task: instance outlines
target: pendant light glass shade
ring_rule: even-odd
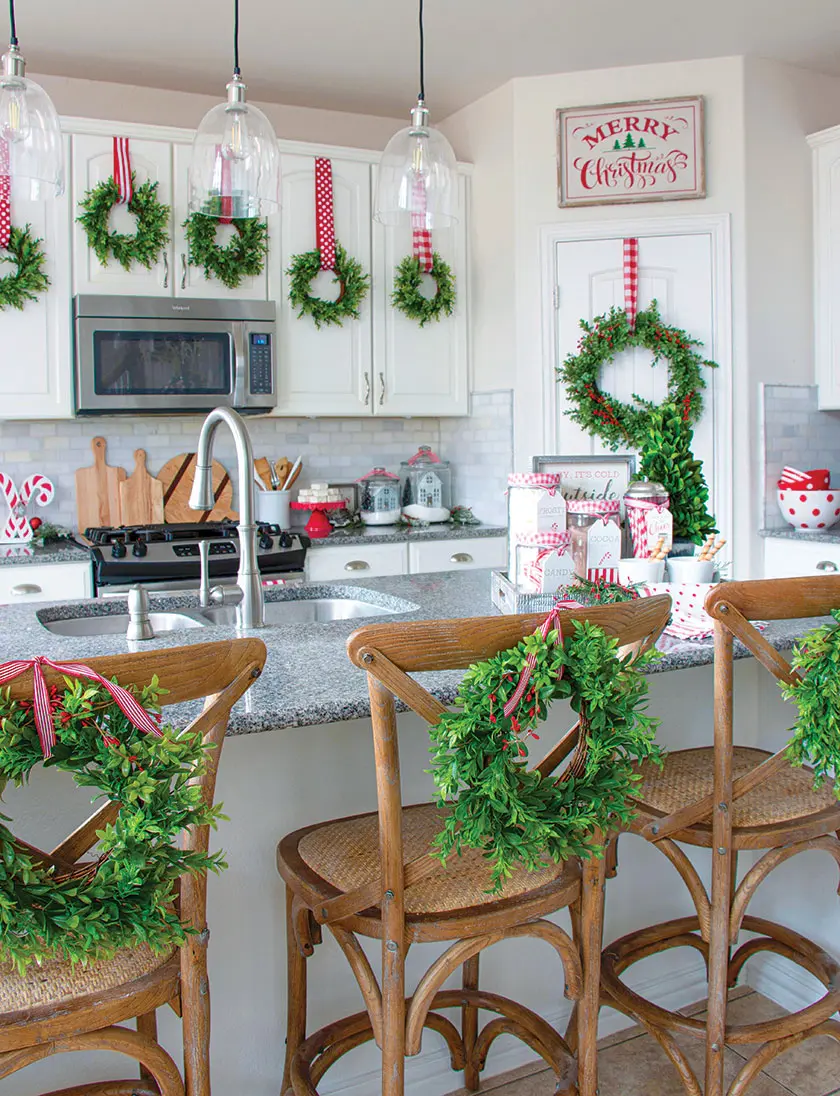
[[[12,196],[34,200],[59,196],[64,192],[64,146],[57,112],[50,98],[41,86],[25,76],[25,62],[14,40],[0,60],[0,137],[7,142],[9,153],[9,169],[12,182]]]
[[[423,217],[426,229],[446,228],[458,220],[458,196],[456,159],[450,144],[440,131],[428,125],[428,111],[420,100],[411,113],[413,123],[393,136],[383,152],[378,171],[374,211],[374,219],[386,225],[396,225],[407,222],[413,217]]]

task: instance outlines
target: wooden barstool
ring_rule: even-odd
[[[515,1034],[545,1059],[557,1074],[557,1093],[575,1094],[578,1075],[581,1096],[595,1096],[598,995],[605,860],[548,864],[538,872],[516,871],[501,894],[490,894],[490,870],[480,851],[470,850],[450,859],[445,869],[430,854],[432,840],[442,828],[443,811],[434,804],[402,806],[395,697],[432,725],[448,709],[408,674],[466,667],[512,647],[540,626],[545,614],[430,622],[379,624],[359,629],[348,641],[350,660],[367,672],[371,704],[378,812],[330,821],[296,831],[280,841],[276,860],[287,889],[288,994],[286,1059],[282,1093],[315,1096],[321,1076],[346,1052],[373,1038],[382,1052],[382,1096],[403,1096],[405,1056],[418,1055],[425,1026],[446,1038],[454,1070],[464,1070],[466,1086],[475,1091],[490,1046],[501,1033]],[[541,939],[556,949],[565,971],[566,995],[577,1003],[565,1038],[533,1011],[505,997],[479,988],[479,956],[483,949],[502,940],[526,936]],[[325,924],[346,956],[361,990],[365,1009],[306,1036],[307,963]],[[572,634],[576,621],[588,619],[625,644],[641,649],[655,641],[668,619],[670,598],[657,599],[560,614],[563,635]],[[450,947],[425,972],[412,996],[405,998],[405,959],[410,945],[426,941],[452,941]],[[574,752],[571,765],[586,747],[575,726],[537,766],[546,777]],[[360,944],[359,936],[382,940],[381,979],[377,977]],[[574,939],[546,917],[569,907]],[[462,989],[440,990],[443,982],[462,967]],[[461,1031],[437,1009],[461,1009]],[[478,1010],[498,1014],[479,1033]]]
[[[210,1096],[209,1048],[210,1008],[207,969],[206,877],[186,875],[180,879],[179,914],[195,931],[184,946],[165,956],[154,955],[146,946],[120,950],[112,960],[95,962],[83,968],[58,959],[30,966],[23,978],[8,964],[0,964],[0,1079],[28,1065],[55,1054],[80,1051],[109,1050],[126,1056],[139,1064],[139,1078],[84,1084],[48,1094],[57,1096],[185,1096]],[[147,686],[155,673],[168,691],[161,700],[167,706],[204,698],[204,711],[191,722],[189,730],[200,733],[207,747],[214,747],[200,784],[207,802],[213,802],[218,764],[230,710],[260,674],[266,655],[265,645],[255,638],[85,660],[86,664],[108,679],[115,677],[122,686]],[[108,802],[50,853],[40,853],[51,863],[80,866],[83,858],[98,843],[97,831],[116,820],[120,807]],[[184,1080],[171,1056],[157,1042],[156,1009],[167,1004],[183,1019]],[[184,834],[185,847],[201,852],[208,851],[209,825]],[[9,685],[13,699],[32,699],[31,674],[24,675]],[[61,675],[46,671],[47,682],[61,685]],[[122,1025],[136,1017],[136,1030]]]
[[[671,860],[688,888],[697,914],[630,933],[604,950],[602,971],[605,1000],[643,1024],[674,1063],[686,1092],[693,1096],[724,1096],[724,1046],[761,1044],[730,1084],[727,1096],[743,1096],[760,1072],[779,1054],[816,1035],[829,1035],[840,1040],[840,1023],[829,1019],[840,1007],[840,964],[815,944],[790,929],[747,913],[748,904],[762,881],[779,865],[805,850],[824,849],[840,864],[840,806],[828,784],[815,791],[810,769],[791,767],[784,749],[772,756],[765,750],[733,746],[733,639],[738,639],[780,682],[795,683],[799,676],[749,621],[822,617],[840,605],[840,577],[725,583],[713,589],[705,604],[715,623],[714,747],[676,751],[666,756],[664,769],[642,764],[634,831],[650,841]],[[827,991],[818,1002],[782,1019],[740,1026],[727,1024],[727,990],[735,985],[747,959],[764,951],[776,952],[803,967],[822,982]],[[667,948],[694,947],[705,959],[708,972],[708,1019],[689,1018],[660,1008],[631,991],[619,977],[631,964]],[[701,1087],[674,1036],[682,1032],[705,1040],[705,1088]],[[679,843],[712,850],[711,896]],[[737,884],[737,855],[740,850],[764,851]],[[740,929],[758,935],[737,947]]]

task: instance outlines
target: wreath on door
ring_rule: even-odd
[[[149,180],[135,187],[135,174],[131,173],[133,192],[126,209],[137,218],[136,231],[132,234],[114,232],[109,227],[110,212],[120,200],[120,188],[112,175],[88,190],[79,204],[82,212],[77,221],[84,229],[88,244],[103,266],[113,257],[127,272],[135,262],[151,270],[169,241],[168,225],[171,211],[158,197],[158,182]]]
[[[636,347],[645,348],[653,354],[652,367],[664,361],[668,368],[668,394],[664,402],[677,405],[681,409],[683,421],[692,427],[700,418],[703,410],[704,368],[717,368],[717,363],[702,358],[695,348],[703,344],[683,330],[664,324],[654,299],[648,308],[637,313],[635,327],[631,330],[626,311],[615,308],[589,322],[582,320],[580,325],[584,333],[579,341],[576,353],[569,355],[557,369],[558,379],[564,383],[571,408],[566,412],[572,420],[616,450],[620,445],[640,449],[650,425],[650,413],[657,405],[634,394],[635,405],[621,402],[605,394],[600,387],[603,372],[622,351]]]
[[[359,261],[349,256],[344,248],[336,241],[335,246],[335,265],[332,272],[340,287],[338,297],[331,301],[310,294],[310,283],[322,269],[320,248],[292,256],[290,265],[286,272],[290,280],[289,299],[294,308],[298,309],[298,319],[310,315],[318,329],[324,324],[342,325],[344,318],[360,318],[360,306],[368,292],[370,279]]]
[[[419,258],[415,256],[406,256],[396,268],[393,291],[391,298],[393,306],[422,327],[432,320],[439,321],[443,315],[452,316],[455,302],[455,277],[450,267],[437,252],[433,252],[432,268],[428,271],[422,270]],[[425,272],[436,282],[436,292],[433,298],[424,297],[419,290]]]
[[[205,278],[216,278],[229,289],[236,289],[245,278],[255,277],[263,273],[268,249],[268,229],[266,221],[258,218],[234,218],[229,222],[235,231],[233,238],[224,246],[216,242],[216,234],[220,220],[203,214],[194,213],[183,223],[188,247],[188,260],[191,265],[203,267]]]
[[[0,277],[0,312],[9,307],[22,310],[26,301],[35,301],[49,286],[50,280],[44,269],[47,259],[45,252],[41,249],[42,240],[32,235],[31,226],[27,224],[23,229],[12,226],[6,255],[0,250],[0,264],[12,264],[17,268],[11,273]]]

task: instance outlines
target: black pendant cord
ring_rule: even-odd
[[[234,0],[234,76],[241,76],[239,57],[239,0]]]
[[[420,62],[420,86],[419,99],[425,102],[425,69],[424,46],[424,0],[419,0],[419,30]]]
[[[9,0],[9,11],[10,33],[10,45],[14,46],[18,45],[18,40],[16,32],[16,24],[14,0]]]

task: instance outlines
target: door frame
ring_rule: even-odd
[[[715,360],[720,368],[713,370],[709,384],[715,395],[715,427],[713,440],[714,470],[710,485],[719,527],[730,542],[729,558],[734,558],[733,485],[731,476],[732,458],[732,403],[733,381],[731,234],[730,214],[692,216],[619,218],[594,222],[556,223],[542,226],[540,233],[541,296],[542,302],[543,421],[544,452],[553,451],[557,427],[556,368],[559,364],[557,351],[559,302],[556,292],[555,250],[559,243],[632,237],[640,238],[676,235],[708,235],[711,239],[711,274]]]

